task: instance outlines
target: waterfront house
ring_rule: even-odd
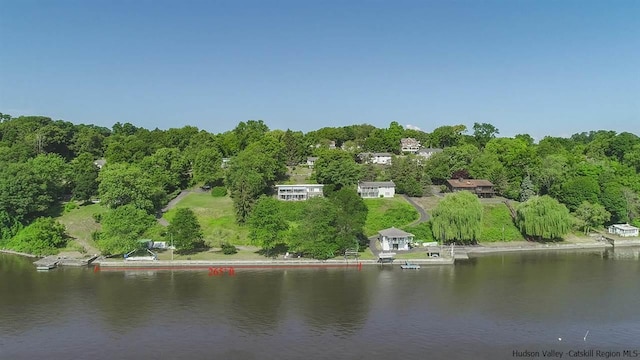
[[[384,182],[359,182],[357,190],[359,195],[363,198],[376,198],[383,197],[387,198],[390,197],[394,197],[395,193],[395,184],[391,181],[386,181]]]
[[[378,231],[378,240],[380,241],[381,245],[383,251],[398,250],[410,250],[410,244],[413,243],[414,235],[399,229],[394,227]]]
[[[447,180],[446,187],[452,192],[462,191],[464,190],[469,191],[475,194],[479,197],[493,197],[494,193],[494,186],[491,182],[487,180],[473,179],[464,179],[455,179]]]
[[[310,168],[312,168],[314,167],[315,163],[318,159],[318,157],[307,157],[306,165]]]
[[[639,228],[632,226],[628,224],[613,224],[615,225],[610,225],[608,228],[608,233],[613,234],[624,237],[638,237],[639,235]]]
[[[306,200],[310,198],[323,196],[323,184],[295,184],[293,185],[276,185],[277,191],[277,196],[278,200],[289,201],[301,201]]]
[[[413,138],[402,138],[400,141],[401,152],[406,153],[417,153],[418,151],[421,147],[421,145],[419,141]]]
[[[372,153],[368,152],[366,153],[362,153],[358,154],[358,158],[361,163],[370,164],[390,165],[392,160],[392,154],[388,153]]]

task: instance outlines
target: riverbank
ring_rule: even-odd
[[[4,249],[0,249],[0,253],[15,255],[32,258],[38,258],[39,256],[27,253],[24,253],[11,250]]]

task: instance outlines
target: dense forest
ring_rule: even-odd
[[[517,220],[523,232],[538,237],[555,237],[555,233],[537,234],[526,220],[541,206],[563,218],[563,224],[584,230],[612,223],[640,224],[640,137],[631,133],[600,130],[579,133],[567,138],[548,136],[536,142],[527,134],[499,138],[499,130],[491,124],[476,122],[470,130],[464,125],[440,126],[430,133],[405,128],[396,122],[383,129],[366,124],[323,128],[306,133],[289,130],[271,130],[262,120],[241,122],[232,130],[217,135],[191,126],[167,130],[139,128],[129,123],[117,123],[111,128],[72,123],[40,116],[11,117],[0,112],[0,247],[40,254],[51,253],[65,244],[65,228],[52,219],[67,208],[98,201],[107,211],[95,217],[103,226],[93,237],[100,250],[108,254],[123,253],[154,224],[164,206],[183,189],[205,185],[232,197],[237,222],[250,227],[252,241],[268,250],[280,246],[277,235],[287,231],[295,234],[287,247],[317,257],[328,257],[350,246],[353,238],[362,237],[363,216],[367,215],[354,189],[358,181],[395,181],[398,192],[414,196],[428,196],[432,185],[440,185],[453,178],[487,179],[493,183],[498,194],[504,197],[528,205],[518,209]],[[315,181],[325,185],[326,197],[312,201],[304,212],[324,221],[299,220],[304,225],[288,230],[288,224],[272,214],[282,211],[272,197],[274,184],[287,181],[290,168],[305,162],[308,156],[319,157],[312,176]],[[400,153],[400,138],[413,137],[426,147],[443,149],[426,160]],[[178,218],[193,229],[180,238],[182,249],[191,249],[203,240],[192,215],[186,211]],[[356,155],[363,152],[387,152],[397,155],[390,166],[359,163]],[[298,243],[309,235],[323,240],[324,246]],[[553,207],[558,203],[567,208],[567,214]],[[180,234],[180,225],[172,223],[173,233]]]

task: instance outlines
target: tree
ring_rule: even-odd
[[[337,206],[336,235],[336,242],[339,248],[339,251],[343,251],[357,243],[357,239],[366,239],[363,235],[363,230],[368,212],[368,209],[364,201],[358,194],[356,190],[352,188],[342,188],[331,195],[330,200]]]
[[[252,243],[260,247],[268,252],[280,244],[285,243],[284,236],[285,232],[289,229],[289,225],[283,218],[280,208],[280,202],[274,198],[262,195],[257,201],[248,218],[247,223],[250,229],[249,236]]]
[[[94,164],[94,160],[92,155],[88,153],[83,153],[71,161],[69,178],[71,178],[73,198],[82,201],[87,201],[97,194],[98,190],[98,184],[97,180],[99,172],[98,167]]]
[[[48,217],[42,217],[37,219],[28,226],[19,231],[13,239],[8,242],[7,246],[11,249],[36,255],[49,255],[58,252],[58,249],[65,246],[67,239],[65,235],[65,226]]]
[[[157,186],[162,188],[166,194],[170,194],[179,189],[186,188],[190,180],[189,171],[190,165],[178,148],[160,148],[153,154],[144,158],[140,163],[140,167],[147,177],[153,181]]]
[[[127,204],[108,211],[102,217],[101,221],[102,229],[97,238],[97,243],[98,247],[104,255],[122,254],[140,248],[140,238],[146,230],[155,224],[155,219],[153,215],[148,214],[145,210],[138,208],[132,204]]]
[[[556,200],[547,195],[542,196],[535,196],[518,206],[516,210],[516,224],[524,236],[537,238],[538,240],[559,238],[568,233],[570,229],[570,222],[569,211],[565,205],[561,204]]]
[[[204,246],[203,236],[200,224],[193,211],[188,208],[178,208],[174,216],[167,229],[167,231],[170,235],[173,244],[179,252],[187,252]]]
[[[114,208],[130,204],[149,213],[153,213],[161,208],[162,204],[166,201],[166,193],[136,165],[124,164],[109,164],[99,172],[99,193],[102,204],[110,208]]]
[[[425,173],[423,166],[419,164],[417,158],[410,156],[406,157],[396,157],[393,161],[389,169],[390,175],[396,186],[396,190],[398,193],[405,194],[409,196],[420,197],[426,193],[431,181]]]
[[[499,134],[499,130],[494,126],[488,123],[479,123],[475,122],[473,126],[473,131],[474,129],[473,135],[476,140],[480,146],[480,148],[484,148],[487,142],[492,139],[498,134]]]
[[[447,194],[443,200],[437,205],[432,214],[432,230],[435,238],[445,242],[475,243],[480,236],[482,216],[482,206],[477,196],[468,191],[462,191],[451,194]]]
[[[295,166],[302,162],[305,153],[304,140],[304,136],[302,132],[298,131],[294,132],[289,129],[283,135],[282,141],[284,145],[284,155],[287,165],[291,166]]]
[[[299,226],[294,229],[289,239],[289,246],[292,251],[304,253],[316,259],[328,259],[338,254],[341,249],[341,245],[336,241],[338,230],[338,210],[334,203],[326,198],[317,197],[307,200],[305,205],[306,211],[306,215],[302,220]]]
[[[193,163],[193,178],[196,183],[203,183],[206,185],[213,185],[218,183],[223,179],[224,175],[222,167],[222,155],[216,148],[203,148],[198,152],[194,162]]]
[[[597,203],[600,192],[600,187],[596,178],[588,176],[576,176],[566,181],[562,184],[560,190],[555,195],[556,198],[567,206],[570,210],[574,210],[584,201],[588,201],[592,203]]]
[[[236,221],[241,224],[245,223],[252,209],[254,204],[260,196],[264,193],[266,185],[262,175],[253,169],[236,165],[232,162],[225,181],[226,185],[230,190],[230,195],[233,201],[236,214]]]
[[[354,186],[358,181],[362,174],[361,168],[355,161],[351,155],[340,150],[327,150],[321,154],[314,167],[316,179],[319,183],[327,185],[333,185],[336,191],[345,186]]]
[[[534,187],[534,186],[529,175],[527,175],[523,180],[521,184],[520,199],[521,203],[526,201],[533,196],[537,195],[536,194]]]
[[[586,235],[590,232],[591,228],[601,226],[610,219],[611,215],[602,205],[598,204],[592,204],[585,200],[575,211],[575,216],[581,220],[583,228],[585,235]]]
[[[442,126],[437,128],[431,133],[431,137],[432,145],[437,147],[444,148],[458,145],[462,137],[462,133],[467,131],[466,125],[456,125],[454,126]]]

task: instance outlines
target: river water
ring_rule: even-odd
[[[637,249],[621,250],[515,254],[483,256],[455,266],[424,267],[419,270],[401,270],[398,265],[340,269],[236,270],[234,276],[209,276],[208,271],[94,271],[90,269],[62,268],[47,272],[37,272],[30,259],[0,254],[0,359],[323,359],[513,359],[516,351],[540,352],[550,350],[565,352],[592,349],[602,352],[587,358],[605,358],[606,352],[637,350],[640,358],[640,263]]]

